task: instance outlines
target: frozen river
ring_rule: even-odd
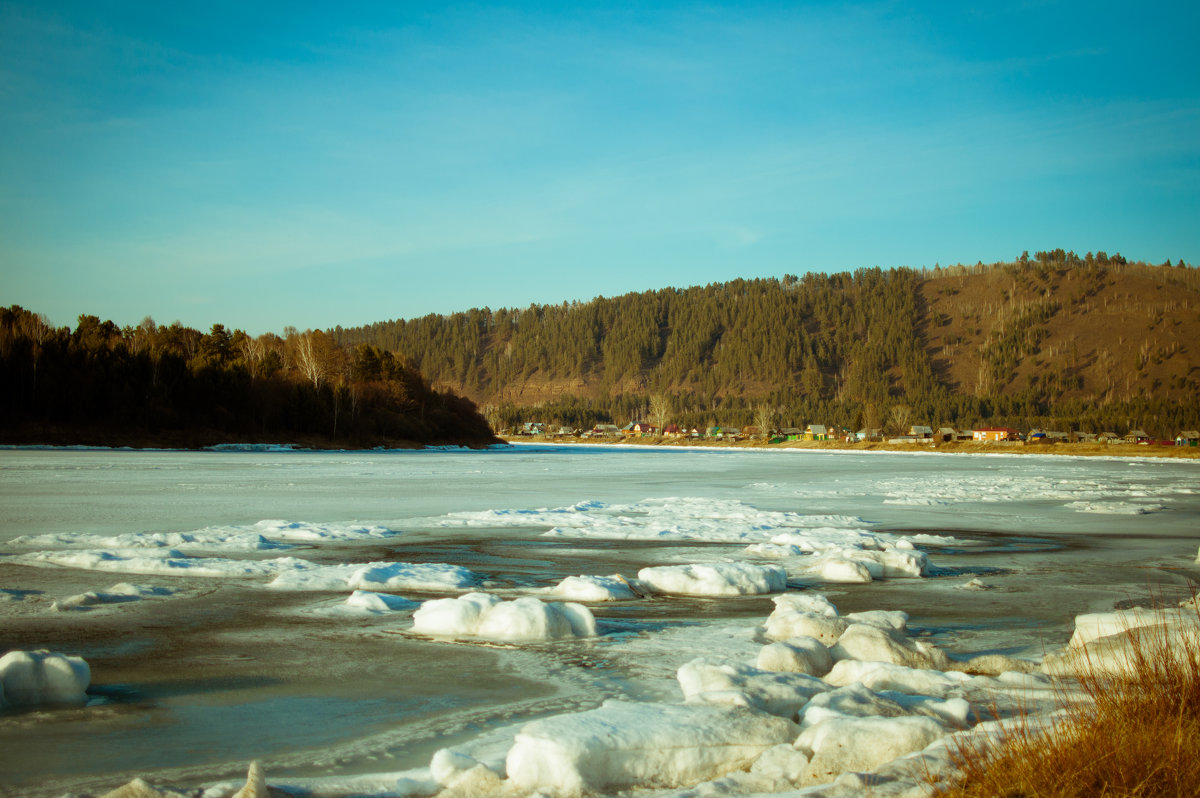
[[[519,446],[482,451],[316,453],[279,451],[158,452],[47,450],[0,450],[0,650],[49,648],[87,659],[93,676],[88,706],[0,713],[0,794],[41,795],[106,791],[139,774],[193,786],[243,773],[249,759],[261,759],[271,775],[332,778],[421,767],[439,747],[495,736],[502,746],[508,726],[532,718],[593,707],[608,698],[677,701],[676,668],[715,649],[753,659],[754,631],[773,607],[768,595],[722,595],[720,590],[652,590],[636,579],[643,568],[710,564],[780,570],[791,590],[819,590],[845,612],[898,609],[910,613],[909,630],[960,658],[996,652],[1034,660],[1069,637],[1075,616],[1158,595],[1185,595],[1196,577],[1200,524],[1200,461],[1068,457]],[[647,597],[587,603],[596,620],[597,636],[530,643],[452,642],[412,632],[415,603],[480,590],[506,599],[539,596],[568,577],[617,575],[640,584]],[[345,603],[355,589],[412,601],[354,606]]]

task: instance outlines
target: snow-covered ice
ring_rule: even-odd
[[[506,768],[510,781],[523,791],[546,790],[561,796],[577,796],[586,791],[602,792],[637,787],[668,787],[688,785],[749,766],[764,752],[778,745],[794,741],[799,729],[790,721],[745,708],[718,705],[633,703],[611,700],[594,710],[552,717],[530,723],[522,729],[507,757]]]
[[[654,593],[694,596],[731,596],[773,593],[785,590],[787,585],[787,573],[783,568],[775,565],[755,565],[747,563],[719,563],[648,567],[640,570],[637,575],[638,583]]]
[[[364,727],[393,729],[385,734],[411,734],[395,744],[307,738],[308,750],[332,749],[319,768],[344,760],[359,774],[268,780],[274,787],[292,785],[297,795],[525,795],[658,788],[689,791],[680,796],[794,792],[806,787],[822,795],[893,794],[920,787],[919,771],[948,772],[947,748],[958,734],[994,734],[1004,723],[976,722],[992,712],[1051,711],[1065,695],[1032,661],[1041,647],[1020,641],[1029,622],[1020,597],[1036,587],[1017,553],[1053,550],[1065,534],[1108,535],[1122,540],[1121,556],[1157,567],[1173,558],[1186,567],[1197,554],[1145,543],[1159,534],[1185,541],[1200,507],[1195,464],[1081,461],[1074,458],[821,455],[817,453],[591,451],[579,455],[523,449],[429,453],[206,452],[201,469],[184,453],[61,452],[0,458],[0,496],[10,518],[0,519],[0,565],[21,577],[0,589],[5,614],[64,627],[88,624],[97,630],[143,617],[198,617],[192,608],[237,607],[240,625],[211,636],[213,673],[233,672],[222,664],[223,644],[243,636],[322,639],[321,652],[366,649],[448,663],[447,672],[501,685],[512,674],[511,695],[491,710],[457,707],[454,686],[427,699],[449,706],[408,725],[415,700],[401,678],[386,687],[344,687],[364,703]],[[1052,620],[1042,671],[1069,674],[1083,655],[1115,662],[1127,653],[1129,627],[1186,641],[1188,623],[1166,624],[1138,611],[1088,613],[1109,606],[1091,580],[1077,607]],[[370,758],[445,739],[452,749],[368,774]],[[103,589],[86,571],[151,575],[171,589],[134,584]],[[500,750],[485,755],[467,737],[516,722]],[[306,729],[359,710],[305,704]],[[783,725],[787,733],[754,740],[753,752],[739,726]],[[123,758],[123,738],[92,735],[88,747]],[[141,641],[89,641],[87,651],[134,651]],[[191,701],[193,729],[224,710]],[[249,690],[250,712],[270,710],[274,697]],[[163,717],[188,730],[187,714],[162,701]],[[170,633],[208,646],[210,628]],[[384,688],[397,715],[371,715]],[[1075,645],[1054,651],[1053,641],[1066,643],[1071,615],[1078,614]],[[72,496],[76,519],[42,496]],[[496,641],[512,646],[447,646],[442,640]],[[271,621],[301,609],[303,623],[270,627]],[[290,696],[309,676],[279,675]],[[1006,615],[1019,619],[1010,631],[986,628]],[[284,745],[265,753],[308,764]],[[208,798],[233,795],[240,787],[211,786]],[[107,608],[91,614],[44,611],[57,602],[58,609]],[[160,761],[163,768],[194,765],[185,756]],[[929,614],[950,618],[950,631],[931,625]],[[1055,610],[1028,605],[1043,625]],[[984,616],[978,632],[955,616]],[[1046,572],[1068,580],[1076,572],[1044,565]],[[841,612],[822,593],[863,612]],[[381,659],[360,671],[367,686]],[[714,737],[691,733],[711,721]],[[959,639],[988,641],[955,650]]]

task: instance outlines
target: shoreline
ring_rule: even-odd
[[[874,452],[920,454],[1045,455],[1116,458],[1121,459],[1141,458],[1200,459],[1200,447],[1184,446],[1156,446],[1132,444],[1051,443],[999,442],[890,443],[885,442],[795,441],[769,443],[759,440],[727,442],[704,439],[638,438],[616,439],[547,436],[500,436],[503,442],[510,445],[590,446],[639,447],[681,449],[784,451],[803,451],[833,453]]]

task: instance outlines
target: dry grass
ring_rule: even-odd
[[[1129,677],[1102,676],[1097,668],[1080,678],[1080,684],[1090,700],[1069,706],[1066,721],[1047,731],[1031,719],[1021,724],[998,745],[977,744],[960,746],[955,758],[964,775],[958,786],[936,792],[937,798],[1066,798],[1071,797],[1140,798],[1200,795],[1200,646],[1195,635],[1172,638],[1163,626],[1130,631]]]

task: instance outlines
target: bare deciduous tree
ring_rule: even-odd
[[[661,435],[672,412],[672,402],[671,397],[663,394],[657,394],[650,397],[649,411],[650,419]]]
[[[754,424],[759,430],[761,436],[765,439],[769,437],[773,428],[775,419],[777,415],[777,408],[772,407],[764,403],[759,405],[756,409],[754,417]]]
[[[900,404],[892,407],[890,416],[893,430],[898,434],[903,435],[907,433],[911,427],[912,411],[911,407],[905,404]]]

